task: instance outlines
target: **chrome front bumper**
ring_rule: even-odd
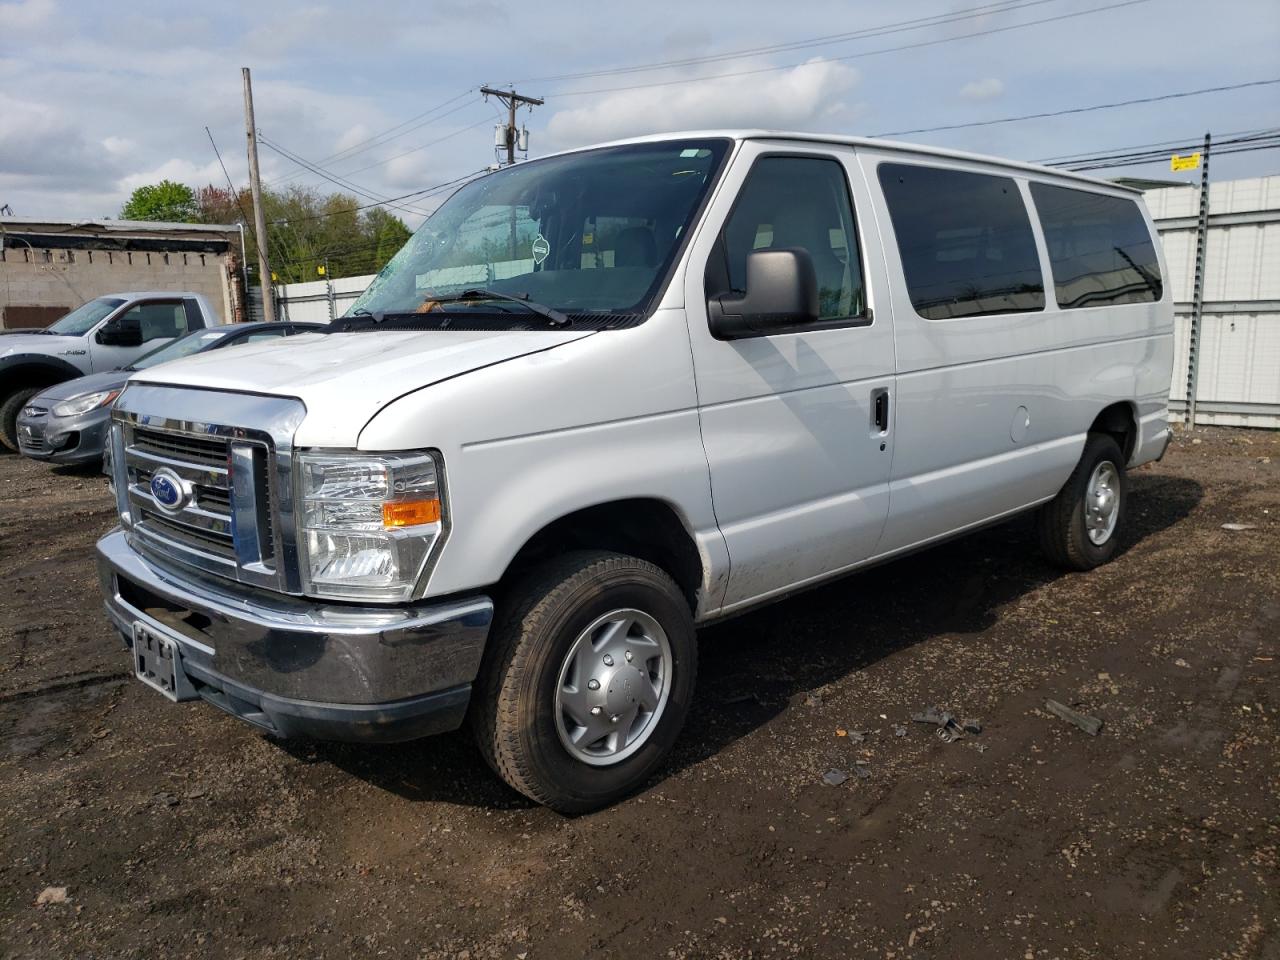
[[[108,616],[129,645],[134,623],[142,621],[178,641],[183,666],[199,697],[276,735],[371,742],[404,740],[456,727],[463,719],[494,612],[488,597],[406,606],[365,607],[312,601],[162,569],[132,550],[126,533],[118,528],[97,542],[98,570]]]

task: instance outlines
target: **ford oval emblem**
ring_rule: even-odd
[[[152,476],[150,483],[150,493],[157,504],[166,511],[173,512],[181,510],[189,501],[191,493],[189,485],[173,471],[167,468],[159,468]]]

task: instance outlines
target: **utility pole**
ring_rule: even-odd
[[[1199,349],[1203,310],[1205,262],[1209,224],[1209,168],[1211,141],[1210,133],[1205,134],[1202,152],[1202,168],[1193,289],[1192,311],[1189,321],[1186,391],[1187,397],[1187,411],[1186,420],[1188,427],[1194,428],[1196,419]]]
[[[266,223],[261,198],[257,142],[251,84],[250,69],[245,66],[242,71],[248,159],[251,191],[257,241],[264,318],[268,323],[275,320],[274,286],[268,260]]]
[[[531,107],[543,105],[545,100],[519,94],[514,90],[504,91],[485,86],[480,89],[485,98],[493,95],[508,107],[508,122],[505,128],[504,142],[496,145],[505,146],[507,154],[507,165],[515,164],[515,154],[518,146],[522,149],[527,149],[527,137],[521,135],[516,126],[516,111],[521,104]]]

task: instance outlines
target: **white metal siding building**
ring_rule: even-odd
[[[1197,423],[1280,428],[1280,176],[1211,183],[1196,406]],[[1147,192],[1144,197],[1162,238],[1177,310],[1177,331],[1171,400],[1174,411],[1186,411],[1188,346],[1193,289],[1199,190],[1195,188],[1163,188]]]

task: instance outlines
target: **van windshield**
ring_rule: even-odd
[[[122,298],[100,297],[86,303],[61,318],[45,329],[47,333],[61,335],[78,336],[87,332],[114,310],[125,302]]]
[[[484,318],[486,328],[539,328],[539,316],[516,300],[527,300],[605,326],[621,326],[641,319],[660,290],[692,220],[727,154],[730,140],[678,140],[603,148],[514,165],[465,185],[436,210],[352,306],[346,317],[368,315],[385,320],[409,314],[415,326],[455,326]]]

